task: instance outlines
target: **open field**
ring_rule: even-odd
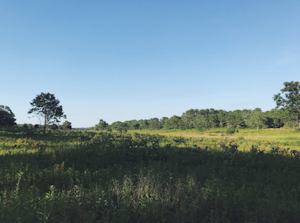
[[[174,136],[198,137],[223,137],[236,138],[241,137],[255,139],[272,139],[277,138],[282,139],[291,138],[300,139],[300,132],[289,128],[267,129],[258,129],[260,130],[252,129],[239,129],[235,133],[230,135],[226,134],[226,128],[214,128],[201,132],[197,130],[180,130],[176,129],[172,130],[131,130],[128,132],[135,132],[145,134],[158,134]]]
[[[216,128],[214,129],[207,130],[204,132],[200,132],[196,130],[153,130],[155,131],[147,130],[134,130],[128,131],[129,133],[152,134],[157,134],[165,136],[179,137],[192,138],[208,138],[217,139],[215,138],[224,139],[237,139],[242,138],[250,141],[251,142],[257,142],[260,144],[264,144],[265,142],[270,143],[274,143],[279,146],[284,147],[288,146],[295,149],[300,149],[300,132],[289,128],[271,129],[258,129],[260,130],[252,129],[239,129],[237,133],[231,134],[226,134],[226,128]]]
[[[230,138],[213,129],[198,137],[190,137],[196,133],[186,132],[189,137],[183,137],[182,132],[152,132],[152,134],[143,134],[131,132],[125,134],[90,131],[49,131],[45,137],[39,131],[14,129],[7,130],[3,129],[0,132],[0,222],[202,222],[297,222],[300,217],[300,165],[299,156],[291,151],[300,147],[299,133],[288,130],[261,130],[260,135],[255,135],[255,130],[240,130],[236,138]],[[166,136],[158,134],[171,134]]]

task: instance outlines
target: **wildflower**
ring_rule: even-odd
[[[282,152],[286,150],[283,148],[279,148],[279,152]]]
[[[17,140],[18,143],[22,143],[22,140],[20,139]]]

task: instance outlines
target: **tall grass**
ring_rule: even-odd
[[[290,156],[292,148],[299,148],[299,143],[280,148],[277,142],[257,140],[218,138],[186,138],[178,136],[166,136],[134,133],[130,134],[106,133],[79,131],[68,131],[48,132],[46,137],[38,133],[31,133],[19,131],[8,131],[0,131],[0,166],[0,222],[297,222],[300,216],[300,185],[299,158]],[[285,141],[295,143],[291,140]]]

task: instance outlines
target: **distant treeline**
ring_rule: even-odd
[[[284,88],[280,90],[282,92],[274,95],[273,99],[276,103],[276,108],[269,111],[264,112],[259,108],[252,110],[249,109],[230,111],[210,109],[191,109],[185,112],[180,116],[175,115],[170,118],[166,117],[160,118],[155,118],[140,120],[132,120],[123,122],[117,121],[110,125],[102,119],[94,127],[88,128],[77,128],[77,130],[90,129],[105,130],[109,131],[113,130],[117,130],[121,132],[129,130],[137,130],[148,129],[152,130],[167,129],[179,129],[183,130],[188,129],[195,129],[202,131],[211,128],[223,128],[225,127],[233,129],[246,128],[279,128],[284,126],[289,127],[300,127],[300,83],[296,81],[284,82]],[[47,127],[53,130],[62,129],[68,130],[72,129],[72,123],[66,120],[62,125],[56,125],[60,123],[60,118],[66,118],[61,106],[59,106],[59,102],[52,93],[41,93],[30,103],[33,107],[28,113],[37,115],[42,118],[44,124],[43,128],[44,134]],[[17,126],[15,116],[8,106],[0,105],[0,126]],[[39,129],[40,125],[23,124],[22,128]]]
[[[57,130],[68,130],[72,129],[72,125],[71,122],[65,121],[62,125],[52,124],[48,125],[48,129]],[[34,124],[30,124],[24,123],[26,124],[17,124],[13,126],[16,127],[26,129],[43,129],[43,125],[37,125],[39,124],[32,125]]]
[[[259,108],[252,110],[248,109],[231,111],[208,109],[191,109],[185,112],[180,116],[175,115],[170,118],[166,117],[160,118],[162,119],[155,118],[140,120],[133,120],[122,122],[118,121],[113,123],[105,128],[107,130],[137,130],[148,129],[152,130],[167,129],[179,129],[183,130],[188,129],[197,129],[201,131],[211,128],[225,128],[223,127],[232,128],[254,128],[258,129],[263,128],[279,128],[284,126],[289,127],[299,127],[297,116],[290,113],[284,109],[274,109],[264,112]],[[97,125],[93,128],[99,129],[99,125]]]

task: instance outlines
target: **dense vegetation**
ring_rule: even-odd
[[[300,217],[300,169],[299,154],[300,142],[299,138],[300,112],[300,82],[284,82],[285,87],[281,90],[282,94],[275,95],[276,108],[266,112],[260,109],[227,111],[210,109],[191,109],[178,116],[120,122],[115,122],[110,125],[101,119],[92,131],[73,131],[71,122],[65,121],[62,125],[58,125],[61,118],[67,118],[53,93],[41,93],[30,103],[33,108],[27,113],[36,115],[42,119],[44,125],[18,124],[12,111],[6,106],[0,106],[0,222],[163,222],[298,222]]]
[[[140,120],[132,120],[123,122],[119,121],[113,123],[109,125],[102,119],[93,127],[84,129],[105,130],[111,131],[116,129],[121,133],[130,130],[139,130],[146,129],[150,130],[171,129],[178,129],[183,130],[196,129],[202,131],[212,128],[221,128],[225,127],[235,131],[235,129],[248,128],[254,128],[258,129],[265,128],[276,128],[287,127],[300,128],[300,83],[296,81],[284,82],[284,87],[279,94],[274,95],[273,99],[276,103],[276,108],[269,111],[263,112],[259,107],[253,110],[249,109],[230,111],[210,109],[189,109],[180,116],[175,115],[170,118],[166,117],[160,118],[155,118]],[[42,119],[44,124],[44,134],[47,126],[51,129],[72,129],[72,122],[65,121],[62,126],[58,126],[61,118],[66,118],[61,105],[59,105],[59,101],[53,94],[47,93],[42,93],[36,96],[30,104],[33,108],[29,110],[28,114],[34,114]],[[11,126],[15,125],[14,115],[9,107],[0,105],[0,126]],[[30,125],[24,124],[23,127],[28,128]],[[82,130],[85,128],[76,128]]]
[[[16,125],[15,120],[16,122],[15,116],[14,114],[8,106],[0,105],[0,126],[12,126]]]
[[[197,129],[201,131],[206,129],[219,127],[220,128],[226,127],[229,128],[279,128],[285,126],[298,126],[297,119],[289,114],[287,110],[283,109],[272,109],[271,111],[263,112],[259,108],[252,110],[248,109],[231,111],[208,109],[191,109],[183,113],[181,117],[175,115],[170,118],[164,117],[160,119],[156,118],[141,120],[134,120],[122,122],[115,122],[110,125],[111,129],[116,130],[123,124],[128,130],[141,129],[149,129],[153,130],[164,129],[179,129],[183,130],[188,129]]]
[[[166,117],[160,118],[162,119],[155,118],[143,120],[132,120],[124,122],[117,121],[108,126],[107,130],[119,130],[120,132],[128,130],[149,129],[153,130],[166,129],[179,129],[183,130],[188,129],[196,129],[202,131],[211,128],[221,128],[225,127],[233,129],[238,128],[238,129],[243,128],[279,128],[284,126],[289,127],[300,127],[300,83],[292,81],[290,82],[284,82],[284,87],[281,91],[281,93],[275,94],[273,98],[276,103],[276,108],[269,111],[264,112],[259,108],[252,110],[249,109],[230,111],[210,109],[191,109],[183,113],[181,117],[175,115],[170,118]],[[99,125],[95,125],[95,129],[99,129]]]
[[[22,130],[18,127],[0,130],[0,189],[0,222],[7,222],[203,222],[297,222],[300,216],[299,211],[300,188],[299,155],[290,148],[300,148],[299,138],[295,138],[292,147],[288,146],[290,139],[281,142],[247,140],[241,137],[237,139],[219,138],[195,138],[169,137],[157,135],[128,134],[89,131],[73,131],[49,130],[45,137],[42,130],[36,129]]]

